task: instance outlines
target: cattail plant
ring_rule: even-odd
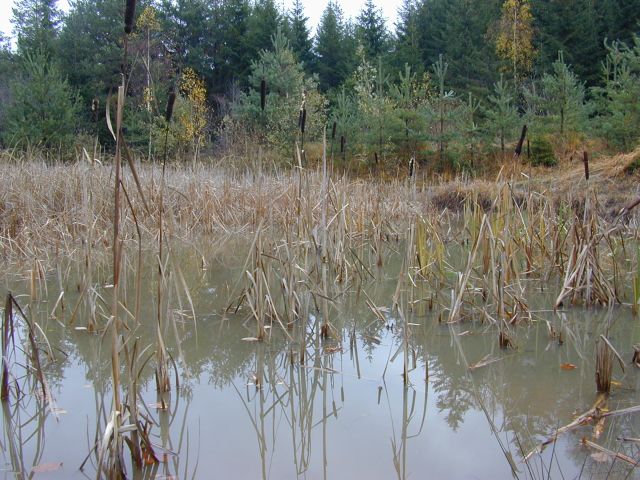
[[[525,124],[522,129],[520,138],[517,144],[516,148],[514,152],[514,158],[516,158],[520,157],[527,132],[527,125]]]
[[[168,125],[171,121],[173,113],[174,107],[174,106],[176,99],[175,87],[173,86],[172,86],[169,93],[165,115],[165,120],[167,124]]]
[[[301,148],[304,149],[304,139],[306,124],[306,118],[307,114],[306,109],[306,104],[305,93],[303,93],[303,99],[300,107],[299,114],[298,126],[300,131],[301,139]]]
[[[266,81],[264,78],[261,80],[260,87],[260,101],[261,111],[264,112],[266,104]]]
[[[583,154],[583,159],[585,175],[585,178],[588,182],[589,178],[589,160],[587,151],[584,151]]]
[[[304,136],[306,124],[306,114],[307,116],[306,108],[303,101],[299,114],[299,119],[298,126],[299,124],[300,133]]]
[[[131,34],[133,30],[134,24],[135,15],[136,1],[134,0],[127,0],[125,10],[125,25],[124,29],[126,34]]]

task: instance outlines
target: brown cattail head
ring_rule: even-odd
[[[343,136],[341,136],[340,141],[340,153],[344,153],[345,145],[345,137]]]
[[[332,126],[332,130],[331,139],[334,140],[335,140],[337,127],[337,122],[334,121]]]
[[[306,119],[306,107],[303,106],[300,112],[299,123],[300,131],[303,135],[305,133]]]
[[[166,112],[165,115],[165,119],[168,124],[171,120],[172,116],[176,97],[175,89],[172,87],[169,93]]]
[[[409,162],[409,178],[413,177],[414,171],[415,158],[413,157],[412,156]]]
[[[525,124],[522,129],[521,135],[515,150],[514,155],[515,157],[519,157],[521,155],[524,142],[527,132],[527,125]]]
[[[583,156],[584,167],[585,173],[585,178],[588,182],[589,178],[589,162],[588,155],[587,151],[584,151]]]
[[[134,0],[127,0],[125,10],[125,25],[124,29],[126,34],[130,34],[133,30],[135,13],[136,1]]]
[[[266,83],[265,79],[261,79],[260,90],[261,111],[264,112],[266,103]]]

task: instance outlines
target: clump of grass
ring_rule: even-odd
[[[623,169],[624,173],[628,175],[633,175],[637,173],[640,169],[640,150],[633,153],[631,158],[625,165]]]

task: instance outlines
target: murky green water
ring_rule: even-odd
[[[190,306],[176,280],[171,302],[181,349],[177,348],[172,328],[165,332],[178,372],[179,386],[165,396],[166,409],[158,409],[152,357],[142,370],[140,406],[150,425],[150,438],[161,464],[137,475],[143,478],[337,479],[444,478],[636,478],[631,466],[580,444],[582,437],[638,460],[638,443],[617,441],[618,437],[640,437],[640,413],[609,418],[597,439],[592,425],[576,428],[524,464],[523,454],[593,405],[597,398],[594,377],[595,340],[611,324],[609,338],[627,362],[631,359],[633,344],[640,342],[640,323],[625,306],[608,311],[577,308],[557,314],[547,310],[554,300],[552,286],[541,295],[539,280],[530,280],[529,293],[535,321],[515,328],[515,350],[500,350],[496,328],[471,321],[453,325],[439,322],[440,314],[423,306],[410,315],[409,384],[403,385],[404,324],[392,309],[399,255],[393,256],[362,287],[386,321],[379,320],[365,304],[363,292],[355,286],[333,303],[330,315],[338,336],[328,341],[319,337],[319,316],[311,300],[306,328],[305,364],[300,363],[300,344],[288,342],[276,323],[268,342],[242,341],[256,332],[246,310],[226,313],[245,256],[244,247],[232,242],[215,251],[185,247],[178,262],[191,295],[197,320],[195,329]],[[46,332],[55,361],[47,361],[46,371],[53,401],[41,414],[36,397],[26,393],[22,401],[4,405],[2,446],[4,478],[21,478],[14,472],[22,470],[27,476],[35,464],[47,472],[34,474],[43,478],[95,478],[95,455],[88,454],[107,421],[111,406],[109,340],[84,331],[86,308],[68,325],[78,294],[78,265],[62,266],[37,287],[41,298],[32,304],[34,316]],[[615,386],[607,403],[610,411],[639,404],[640,372],[628,362],[624,371],[614,365]],[[152,345],[143,358],[150,356],[155,342],[154,271],[151,267],[145,276],[141,325],[132,332],[141,350]],[[95,270],[97,321],[103,327],[109,303],[108,268]],[[6,288],[12,290],[23,305],[29,304],[29,280],[18,273],[6,277]],[[474,371],[467,368],[484,358],[496,361]],[[549,325],[563,334],[563,344],[548,335]],[[53,308],[64,289],[64,308]],[[289,332],[296,338],[298,326]],[[88,455],[83,471],[78,469]]]

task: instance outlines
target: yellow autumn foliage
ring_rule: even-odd
[[[137,30],[142,31],[159,31],[161,27],[159,21],[157,17],[157,10],[151,6],[146,6],[142,12],[139,16],[136,23]]]
[[[515,80],[531,71],[535,54],[533,43],[534,32],[533,27],[533,16],[531,12],[531,5],[529,0],[506,0],[502,7],[502,15],[498,27],[498,32],[496,40],[496,52],[498,56],[510,63]]]
[[[208,122],[208,110],[206,102],[207,93],[205,83],[192,68],[186,68],[183,72],[180,81],[180,91],[187,101],[187,108],[180,110],[177,114],[177,122],[180,127],[177,132],[177,135],[180,140],[187,142],[193,142],[198,146],[202,143],[202,139],[206,130]]]

